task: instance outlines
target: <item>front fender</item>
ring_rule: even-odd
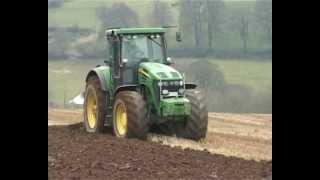
[[[90,70],[86,77],[86,82],[88,81],[89,77],[93,76],[97,76],[99,78],[101,87],[103,91],[109,91],[111,88],[111,80],[110,67],[108,66],[99,66]]]

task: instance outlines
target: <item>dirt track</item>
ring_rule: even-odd
[[[215,118],[209,126],[208,139],[203,143],[195,143],[182,140],[175,140],[168,138],[163,143],[186,148],[189,146],[194,149],[206,148],[209,151],[198,151],[189,149],[173,148],[153,142],[142,141],[133,139],[118,139],[108,134],[97,135],[85,133],[82,127],[72,126],[52,126],[48,127],[48,165],[49,179],[142,179],[262,179],[272,174],[272,161],[256,161],[216,154],[215,151],[222,151],[218,154],[223,154],[241,157],[246,155],[238,149],[251,145],[247,150],[257,154],[246,159],[262,159],[271,160],[271,156],[267,154],[271,151],[271,133],[268,132],[272,126],[267,118],[262,115],[250,115],[257,118],[251,119],[242,115],[235,119],[227,118],[230,114],[214,114],[212,113],[208,115],[222,118]],[[66,122],[76,122],[80,120],[76,117],[82,112],[73,112],[49,111],[49,118],[48,125],[51,125],[59,119],[58,123],[62,124]],[[228,154],[227,148],[236,148],[228,151],[236,151]],[[260,151],[264,148],[270,148],[266,152]],[[152,136],[150,137],[154,141],[160,140]],[[257,155],[267,153],[265,157]],[[201,148],[194,148],[195,144]],[[227,129],[230,133],[226,135]]]

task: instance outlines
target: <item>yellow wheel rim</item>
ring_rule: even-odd
[[[97,102],[95,97],[92,91],[93,90],[89,91],[87,98],[87,107],[86,105],[87,114],[88,124],[90,128],[94,128],[96,124],[97,118]]]
[[[117,132],[118,132],[120,136],[124,136],[126,134],[127,130],[127,115],[126,110],[124,105],[120,103],[120,104],[117,105],[116,110],[116,126]]]

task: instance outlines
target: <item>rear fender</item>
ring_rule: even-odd
[[[90,70],[86,77],[86,83],[90,77],[93,76],[97,76],[99,78],[101,87],[103,91],[110,91],[111,87],[111,82],[110,67],[108,66],[99,66]]]
[[[124,90],[129,91],[137,91],[137,87],[139,86],[136,85],[124,85],[117,87],[117,88],[114,94],[115,96],[118,92],[122,91],[126,91]]]

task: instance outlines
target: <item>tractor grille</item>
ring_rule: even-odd
[[[164,87],[163,85],[162,89],[166,89],[170,92],[177,92],[180,87],[180,86],[173,85],[169,85]]]
[[[181,80],[171,80],[169,81],[163,81],[161,82],[166,82],[169,84],[165,86],[164,84],[162,87],[162,89],[166,89],[171,92],[177,92],[180,87],[183,87],[179,85],[177,85],[173,82],[179,81]],[[158,82],[160,81],[155,81],[155,85],[154,83],[155,88],[159,89]]]
[[[173,83],[177,80],[172,80],[170,81],[161,81],[164,82],[168,82],[168,85],[166,86],[162,86],[162,89],[166,89],[170,92],[178,92],[179,88],[184,87],[179,85],[178,86]],[[160,81],[154,81],[153,87],[154,87],[155,92],[157,96],[158,101],[160,101],[160,87],[158,86],[158,82]]]

